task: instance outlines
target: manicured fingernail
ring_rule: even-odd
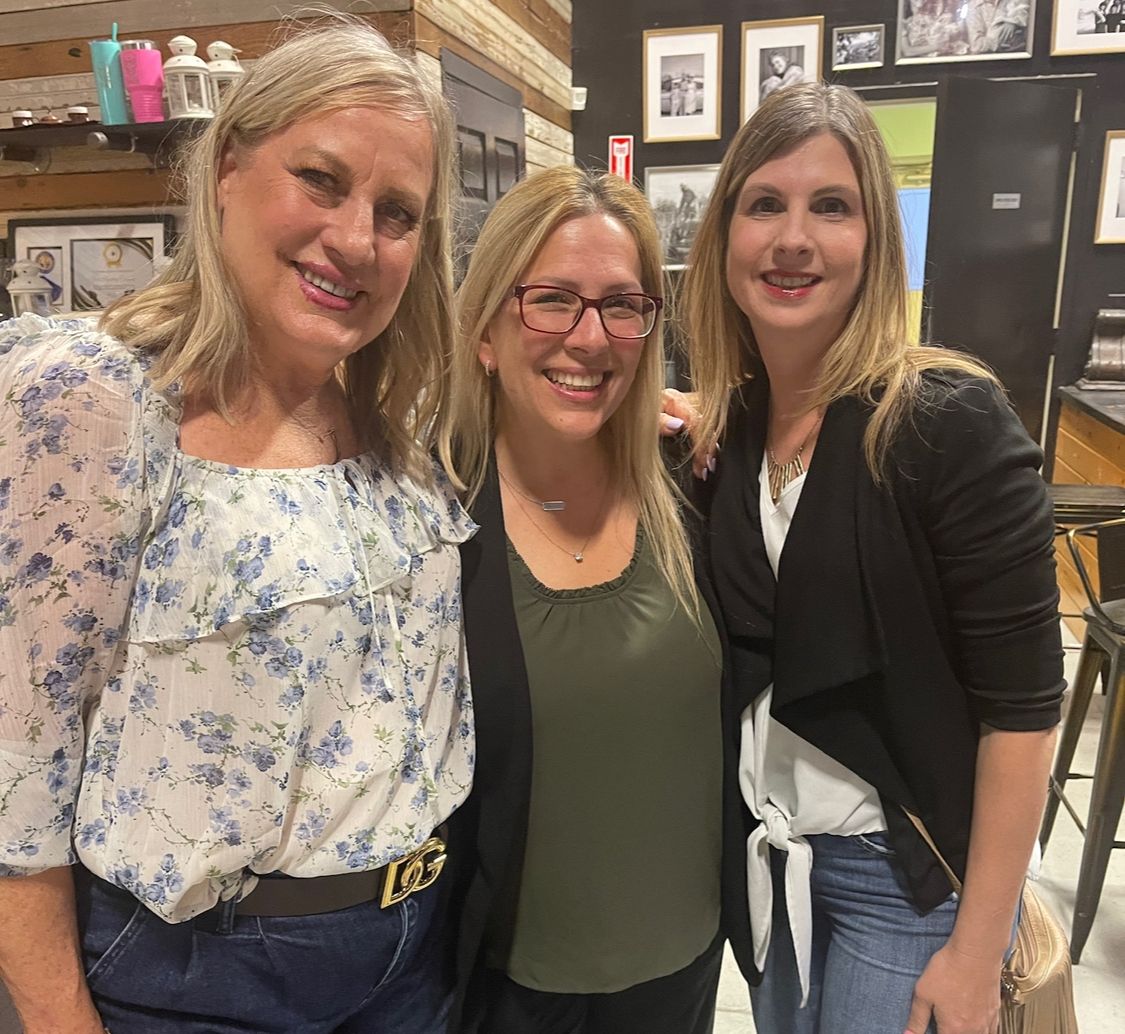
[[[678,431],[684,427],[684,419],[673,417],[667,417],[665,423],[667,428],[674,431]]]
[[[712,454],[708,459],[706,464],[707,468],[710,472],[714,472],[716,468],[716,457]]]

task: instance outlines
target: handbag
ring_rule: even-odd
[[[1079,1034],[1074,1005],[1073,982],[1069,947],[1064,931],[1026,880],[1022,891],[1021,908],[1014,948],[1002,969],[1001,986],[1000,1034]],[[943,868],[955,891],[960,895],[961,883],[942,855],[920,819],[907,810],[907,815]]]

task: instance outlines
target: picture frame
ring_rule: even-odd
[[[144,213],[135,217],[128,215],[15,219],[9,220],[7,253],[10,259],[31,259],[39,264],[52,288],[52,304],[62,312],[97,312],[118,298],[138,290],[150,282],[156,274],[174,239],[174,219],[172,215]]]
[[[673,166],[650,166],[645,169],[645,194],[653,210],[660,234],[663,253],[663,269],[668,270],[681,270],[685,268],[686,260],[713,190],[720,166],[716,164]]]
[[[864,69],[882,67],[885,63],[885,24],[876,24],[852,26],[837,26],[832,29],[832,71],[838,71]]]
[[[1094,244],[1125,244],[1125,130],[1107,131],[1099,192],[1099,200],[1094,239]]]
[[[643,34],[643,138],[645,143],[720,139],[721,133],[722,53],[722,24],[691,27],[647,30]]]
[[[1125,53],[1125,2],[1110,0],[1055,0],[1052,21],[1051,56],[1058,56],[1103,53]]]
[[[822,79],[824,16],[805,17],[742,22],[741,118],[744,123],[765,98],[778,89],[795,82],[817,81]]]
[[[1009,5],[1003,0],[959,0],[955,5],[942,0],[898,0],[896,30],[896,65],[985,60],[1025,59],[1032,56],[1036,0]]]

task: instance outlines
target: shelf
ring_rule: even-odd
[[[0,130],[0,160],[35,162],[37,152],[53,148],[90,146],[96,149],[144,154],[151,158],[154,166],[164,166],[181,143],[197,135],[210,120],[193,118],[151,123],[108,125],[98,123],[42,125]]]

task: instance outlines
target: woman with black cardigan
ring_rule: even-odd
[[[452,371],[456,410],[443,459],[460,475],[479,534],[462,551],[465,618],[478,748],[472,794],[450,824],[450,864],[455,868],[460,1031],[496,1034],[709,1034],[721,958],[720,889],[723,783],[720,690],[721,652],[712,615],[697,589],[678,496],[663,464],[655,424],[663,378],[661,249],[653,216],[642,194],[621,178],[560,167],[532,176],[500,199],[480,234],[458,299],[461,325]]]
[[[771,96],[737,134],[724,159],[685,277],[693,381],[700,399],[697,441],[722,441],[717,467],[705,486],[710,561],[731,650],[735,702],[727,710],[728,737],[738,753],[744,828],[729,841],[725,863],[745,877],[727,882],[727,930],[752,990],[756,1027],[763,1034],[924,1034],[993,1034],[1000,1004],[1000,975],[1042,808],[1063,686],[1049,501],[1038,471],[1041,458],[988,370],[957,352],[908,345],[905,263],[894,181],[878,129],[854,92],[820,83],[793,85]],[[965,887],[959,899],[906,813],[918,816]]]

